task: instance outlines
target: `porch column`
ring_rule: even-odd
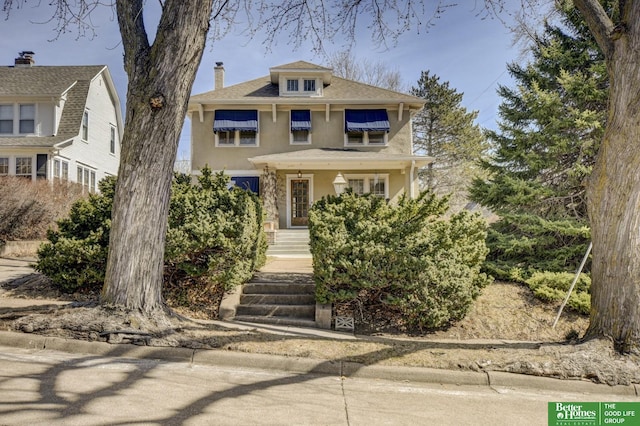
[[[277,183],[275,170],[271,170],[267,167],[264,168],[262,176],[262,196],[266,217],[266,221],[270,221],[273,222],[275,227],[278,228],[279,216],[277,206]]]

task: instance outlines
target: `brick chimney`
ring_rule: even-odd
[[[23,52],[19,52],[19,57],[15,59],[15,66],[20,67],[31,67],[34,63],[35,65],[35,61],[33,57],[35,53],[31,51],[21,51]]]
[[[214,68],[214,90],[220,89],[224,87],[224,71],[223,62],[216,62],[216,66]]]

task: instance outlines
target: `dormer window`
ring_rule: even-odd
[[[297,77],[288,77],[280,80],[281,90],[281,95],[290,96],[322,96],[322,85],[318,85],[318,79],[306,77],[307,78]]]
[[[298,80],[296,79],[288,79],[287,82],[287,91],[290,92],[297,92],[298,90]]]
[[[305,79],[303,85],[304,83],[304,91],[307,92],[315,92],[316,88],[316,81],[311,79]]]

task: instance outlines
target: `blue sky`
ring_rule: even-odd
[[[442,81],[449,81],[451,87],[464,94],[462,103],[467,109],[480,111],[477,123],[484,127],[495,128],[500,100],[496,93],[498,84],[512,85],[505,64],[519,59],[519,50],[511,45],[511,34],[500,21],[495,19],[480,19],[475,1],[447,9],[428,32],[409,31],[400,37],[396,46],[386,50],[373,45],[368,34],[362,30],[353,47],[353,52],[357,59],[382,60],[389,69],[399,71],[406,87],[415,85],[422,71],[428,70]],[[122,65],[122,50],[115,14],[106,7],[92,17],[96,34],[95,38],[79,37],[73,31],[56,38],[56,21],[48,21],[53,10],[44,1],[42,6],[33,7],[40,2],[34,2],[12,12],[8,20],[0,19],[0,64],[11,65],[21,50],[35,51],[36,65],[108,65],[122,101],[125,101],[127,78]],[[226,86],[267,75],[270,67],[300,60],[324,64],[326,59],[313,53],[310,46],[304,44],[294,52],[284,37],[268,52],[263,45],[260,34],[253,41],[232,32],[226,38],[207,45],[194,85],[193,94],[213,90],[213,68],[218,60],[224,62]],[[178,156],[185,158],[189,149],[189,134],[188,129],[182,135]],[[325,46],[329,52],[342,50],[342,44]],[[151,14],[146,21],[148,28],[153,20]]]

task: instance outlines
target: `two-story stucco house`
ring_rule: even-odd
[[[97,189],[97,182],[105,176],[117,174],[119,164],[120,144],[123,126],[120,102],[107,66],[34,66],[33,52],[21,52],[14,65],[0,67],[0,175],[14,175],[34,179],[43,179],[76,182],[93,191]]]
[[[269,75],[224,88],[224,69],[221,62],[214,68],[215,90],[190,97],[189,110],[191,125],[191,159],[193,175],[207,165],[215,171],[224,170],[236,184],[258,192],[264,200],[268,220],[281,229],[307,226],[307,218],[310,205],[323,196],[340,192],[346,185],[358,193],[370,193],[394,201],[404,193],[414,197],[418,190],[418,169],[432,161],[429,157],[413,155],[411,118],[413,114],[424,106],[423,99],[334,76],[331,69],[302,61],[271,68]]]

